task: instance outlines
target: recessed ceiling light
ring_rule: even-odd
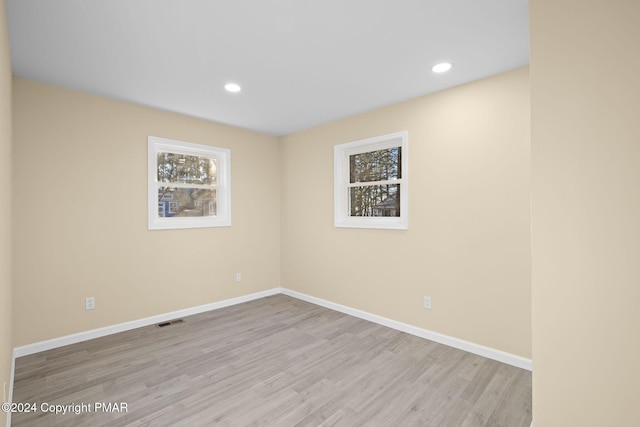
[[[229,92],[236,93],[241,91],[241,87],[238,84],[234,83],[228,83],[223,87]]]
[[[450,70],[452,68],[452,64],[447,62],[443,62],[435,65],[431,68],[434,73],[443,73]]]

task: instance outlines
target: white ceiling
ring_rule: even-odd
[[[81,91],[155,107],[275,135],[289,134],[310,127],[520,67],[528,64],[528,0],[6,0],[14,75]],[[455,67],[445,75],[434,75],[429,68],[439,61],[451,61]],[[222,88],[229,81],[238,82],[244,90],[231,95]]]

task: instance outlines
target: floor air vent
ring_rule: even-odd
[[[183,319],[174,319],[176,320],[172,320],[160,323],[155,326],[160,328],[176,324],[182,323],[184,322]]]

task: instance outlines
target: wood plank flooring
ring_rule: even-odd
[[[185,318],[184,322],[165,327],[149,326],[16,359],[14,402],[36,403],[37,412],[12,414],[12,426],[356,426],[529,427],[531,420],[531,372],[455,349],[283,295],[278,295]],[[75,405],[78,413],[57,414],[42,411],[43,405]],[[127,412],[102,412],[95,403],[126,403]]]

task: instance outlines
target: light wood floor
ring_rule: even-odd
[[[14,413],[12,426],[318,426],[420,426],[465,427],[480,426],[529,427],[531,420],[531,373],[523,370],[282,295],[278,295],[185,318],[184,322],[161,328],[149,326],[16,359],[14,402],[36,402],[37,413]],[[129,412],[113,413],[45,414],[39,408],[43,404],[88,404],[94,411],[96,402],[126,402]]]

